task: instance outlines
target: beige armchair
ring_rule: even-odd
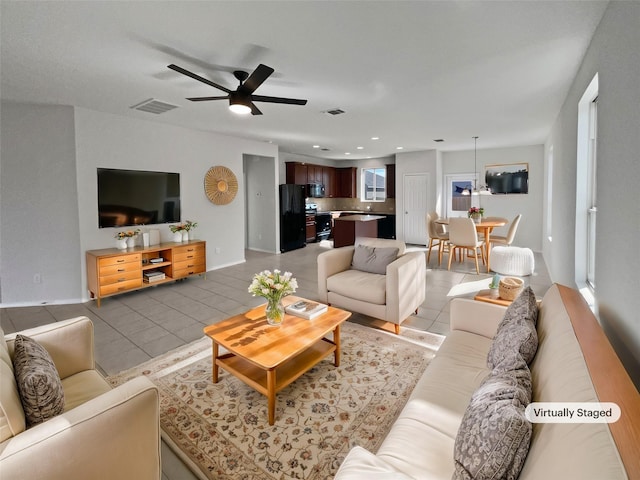
[[[401,323],[416,311],[425,299],[426,287],[426,269],[424,252],[405,252],[406,248],[404,242],[398,240],[369,238],[356,238],[355,245],[338,248],[321,253],[318,257],[318,293],[322,302],[354,312],[363,314],[395,324],[395,332],[399,333]],[[396,253],[380,274],[354,268],[354,254],[359,246],[378,249],[398,249]],[[379,254],[378,259],[385,255]]]
[[[25,416],[14,375],[12,362],[15,334],[0,333],[0,476],[3,480],[34,478],[51,480],[76,478],[89,479],[161,479],[159,407],[158,390],[146,377],[139,377],[113,389],[95,368],[93,325],[90,319],[83,316],[19,332],[41,344],[50,355],[61,378],[65,401],[64,413],[26,429]]]

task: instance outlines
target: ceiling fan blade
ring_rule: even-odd
[[[231,93],[231,90],[223,86],[217,84],[207,79],[185,69],[174,64],[170,64],[172,65],[168,65],[168,68],[190,77],[194,79],[221,90],[227,93]]]
[[[204,101],[221,100],[225,100],[229,99],[229,98],[228,94],[227,96],[220,96],[200,97],[195,97],[185,98],[188,100],[196,102]]]
[[[306,105],[307,100],[287,98],[267,96],[253,95],[251,97],[253,101],[288,104],[297,105]]]
[[[252,115],[261,115],[263,114],[253,102],[251,104],[251,111]]]
[[[242,93],[247,94],[252,94],[275,70],[263,64],[259,64],[259,65],[252,73],[244,82],[239,89]]]

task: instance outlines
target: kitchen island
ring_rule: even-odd
[[[356,214],[354,215],[341,216],[338,218],[334,219],[334,228],[333,232],[334,242],[334,247],[336,248],[355,244],[356,237],[365,237],[378,238],[378,221],[385,218],[385,216],[365,214]]]

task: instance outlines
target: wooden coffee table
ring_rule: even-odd
[[[334,366],[340,366],[340,325],[351,316],[349,312],[330,306],[326,313],[309,320],[287,314],[281,326],[272,326],[267,323],[265,315],[266,303],[243,314],[234,316],[204,328],[204,333],[211,338],[213,347],[212,361],[213,371],[212,379],[214,384],[218,382],[220,366],[268,398],[268,425],[274,425],[276,393],[290,384],[330,354],[334,353]],[[289,296],[282,301],[286,305],[304,299],[299,297]],[[219,346],[223,346],[229,353],[219,354]],[[332,331],[333,339],[325,338]]]

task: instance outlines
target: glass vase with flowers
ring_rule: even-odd
[[[274,268],[273,272],[265,270],[254,275],[252,282],[247,291],[255,296],[262,296],[268,301],[265,310],[267,321],[270,325],[281,325],[285,314],[282,298],[295,292],[298,286],[296,281],[291,272],[282,272]]]

